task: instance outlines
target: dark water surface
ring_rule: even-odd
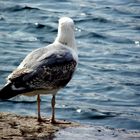
[[[0,0],[0,87],[5,83],[5,79],[19,64],[24,57],[31,51],[39,47],[42,47],[52,42],[56,36],[57,32],[58,19],[62,16],[68,16],[74,19],[76,26],[76,37],[79,54],[79,65],[76,73],[72,80],[67,86],[66,88],[60,91],[57,97],[56,112],[58,118],[78,121],[84,123],[114,127],[130,129],[140,129],[140,1],[138,0],[88,0],[84,1],[80,0],[62,0],[61,2],[57,0],[42,0],[38,1],[32,0]],[[25,97],[20,97],[10,101],[4,102],[0,101],[0,111],[6,111],[18,113],[24,115],[37,115],[36,106],[36,98],[34,97],[29,98]],[[41,106],[42,115],[46,116],[50,116],[51,112],[51,107],[50,102],[51,96],[43,96]]]

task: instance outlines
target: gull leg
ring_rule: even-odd
[[[37,102],[38,114],[38,122],[42,122],[43,121],[40,114],[40,103],[41,101],[39,93],[37,96]]]
[[[51,103],[52,107],[52,116],[50,122],[53,124],[70,124],[70,122],[62,121],[64,120],[60,121],[55,119],[55,94],[54,96],[53,94]]]
[[[52,107],[52,112],[51,123],[55,123],[56,122],[55,119],[55,94],[54,96],[53,94],[51,103]]]

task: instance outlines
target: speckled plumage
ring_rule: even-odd
[[[6,85],[0,90],[0,99],[8,99],[14,97],[14,96],[23,94],[28,96],[32,96],[37,95],[38,120],[40,123],[42,120],[40,113],[40,94],[52,94],[52,98],[51,102],[52,108],[52,116],[50,122],[53,123],[61,123],[59,120],[59,122],[55,120],[55,96],[59,89],[60,89],[67,85],[67,84],[71,79],[74,72],[76,68],[78,61],[77,49],[75,44],[74,27],[74,23],[72,19],[67,17],[66,17],[59,19],[58,34],[54,42],[46,47],[37,49],[28,54],[18,67],[8,76],[7,80],[8,80]]]
[[[56,94],[59,89],[67,85],[67,84],[71,79],[75,70],[77,65],[78,57],[76,51],[74,35],[73,29],[74,29],[72,20],[68,18],[62,18],[59,25],[58,31],[58,35],[55,41],[51,44],[45,47],[37,49],[28,54],[18,67],[8,76],[8,82],[5,87],[1,90],[0,95],[1,100],[2,98],[6,99],[11,98],[13,93],[13,96],[22,94],[27,95],[48,94]]]

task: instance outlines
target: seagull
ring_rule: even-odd
[[[0,99],[2,100],[6,100],[11,98],[15,96],[23,95],[28,96],[37,96],[38,121],[40,122],[44,119],[41,118],[40,109],[40,95],[45,94],[43,95],[51,94],[52,96],[51,102],[52,110],[52,115],[50,121],[50,122],[54,124],[59,123],[64,123],[55,119],[55,100],[57,92],[61,89],[65,87],[72,78],[73,75],[77,67],[78,61],[77,46],[76,48],[74,29],[74,22],[71,18],[67,17],[63,17],[59,19],[57,36],[53,43],[41,48],[39,48],[35,50],[28,54],[20,64],[7,78],[7,82],[0,91]]]

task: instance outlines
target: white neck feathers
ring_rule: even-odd
[[[74,24],[73,20],[67,17],[64,17],[59,20],[58,32],[57,37],[55,41],[56,41],[62,44],[74,49],[75,51],[76,49],[75,39],[74,30]]]

